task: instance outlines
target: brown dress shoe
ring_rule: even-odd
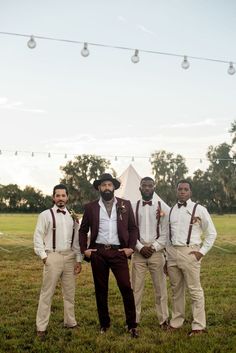
[[[46,337],[46,331],[37,331],[37,336],[40,340],[41,341],[45,341]]]
[[[168,330],[169,326],[169,324],[167,320],[161,324],[160,325],[160,329],[165,331]]]
[[[170,325],[168,325],[166,329],[166,331],[170,332],[170,333],[178,331],[180,328],[174,327]]]
[[[198,330],[193,330],[187,335],[190,337],[201,334],[206,333],[208,332],[204,329],[200,329]]]
[[[137,329],[138,328],[132,328],[128,330],[130,331],[129,332],[131,336],[131,338],[138,338],[139,336]]]

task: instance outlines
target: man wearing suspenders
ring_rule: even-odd
[[[168,233],[168,218],[169,208],[164,202],[154,199],[153,198],[155,184],[153,179],[149,177],[146,177],[141,180],[139,189],[143,198],[134,205],[134,211],[137,225],[139,229],[139,237],[136,245],[136,249],[132,259],[131,274],[132,286],[134,293],[136,309],[136,316],[137,322],[140,322],[141,310],[141,304],[145,281],[145,277],[148,270],[151,276],[155,292],[155,306],[158,319],[161,328],[165,330],[168,326],[168,318],[169,314],[168,309],[168,302],[166,278],[163,269],[165,261],[164,254],[164,249],[166,245]]]
[[[68,191],[65,185],[59,184],[54,187],[53,192],[53,198],[54,206],[50,209],[44,211],[39,215],[34,235],[34,248],[35,252],[42,260],[44,265],[43,274],[43,281],[39,301],[36,320],[37,334],[40,340],[44,340],[47,326],[49,321],[52,297],[53,297],[58,280],[61,278],[64,306],[64,327],[73,328],[77,326],[74,309],[75,285],[75,275],[80,273],[81,269],[81,262],[82,258],[78,241],[78,235],[79,221],[73,219],[66,207],[68,199]]]
[[[206,208],[196,203],[191,200],[191,185],[189,181],[185,180],[180,180],[177,185],[177,197],[178,201],[171,209],[169,215],[169,246],[166,248],[167,252],[167,269],[172,289],[173,297],[173,311],[169,329],[172,331],[178,329],[183,325],[185,318],[185,286],[188,289],[192,304],[192,312],[193,318],[192,325],[192,329],[188,336],[192,336],[206,332],[206,320],[204,302],[204,293],[200,281],[200,269],[202,257],[211,249],[216,237],[216,230],[209,214]],[[201,236],[204,232],[204,240],[202,243]]]

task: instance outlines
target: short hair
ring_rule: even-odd
[[[65,190],[68,197],[68,189],[66,185],[62,184],[57,184],[59,185],[54,186],[53,191],[53,196],[55,196],[56,190],[61,189]]]
[[[143,181],[152,181],[154,184],[155,182],[152,178],[147,176],[147,177],[142,178],[140,182],[140,186],[141,185]]]
[[[190,181],[186,179],[181,179],[183,180],[179,180],[177,183],[177,189],[179,185],[180,184],[185,183],[189,185],[191,192],[192,190],[192,185]]]

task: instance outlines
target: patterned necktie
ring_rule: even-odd
[[[57,213],[63,213],[65,216],[66,212],[66,211],[59,209],[57,209]]]
[[[143,201],[142,205],[144,206],[147,205],[151,206],[152,205],[152,201]]]
[[[178,202],[177,206],[178,204],[178,208],[181,208],[182,206],[186,207],[187,206],[187,202],[186,201],[182,203]]]

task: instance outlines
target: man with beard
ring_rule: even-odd
[[[74,307],[75,287],[75,275],[80,273],[81,269],[81,264],[82,258],[78,241],[78,237],[79,219],[73,219],[66,207],[68,199],[68,191],[66,185],[60,184],[54,187],[53,192],[53,198],[54,206],[50,209],[43,211],[39,216],[34,235],[34,249],[36,254],[41,258],[44,265],[43,276],[43,281],[40,295],[36,319],[37,335],[42,342],[45,338],[46,330],[49,321],[52,298],[54,294],[57,282],[61,278],[64,306],[64,327],[69,328],[74,328],[78,326],[75,317]]]
[[[115,277],[123,299],[127,326],[132,338],[138,338],[133,292],[131,287],[128,264],[128,259],[134,251],[137,240],[138,230],[135,224],[134,216],[131,205],[129,201],[114,197],[114,190],[120,188],[120,182],[109,174],[106,173],[93,183],[94,188],[100,192],[100,199],[85,205],[85,209],[79,232],[79,236],[81,251],[84,255],[86,259],[91,261],[96,296],[96,300],[100,326],[100,334],[105,333],[110,326],[110,318],[108,308],[108,292],[109,270],[111,269]],[[91,233],[90,243],[88,246],[88,235],[89,229]]]
[[[169,207],[162,201],[153,198],[155,183],[153,179],[149,177],[144,177],[141,180],[139,189],[142,197],[134,206],[136,223],[139,228],[139,237],[136,245],[136,249],[132,258],[131,275],[132,286],[134,294],[136,309],[136,315],[137,323],[140,323],[142,297],[144,288],[146,272],[149,271],[153,284],[155,296],[155,305],[157,316],[161,329],[168,329],[168,318],[169,314],[168,309],[168,302],[166,278],[163,269],[165,262],[165,258],[164,249],[166,245],[168,233],[168,219]]]

